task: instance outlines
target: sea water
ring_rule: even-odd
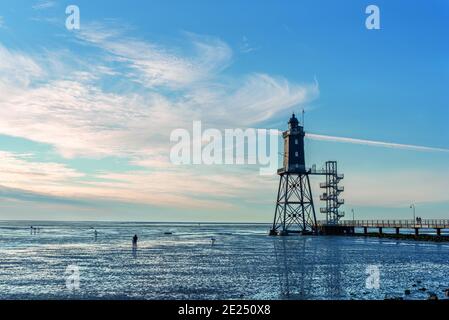
[[[0,222],[0,299],[366,299],[383,299],[387,298],[424,299],[433,292],[441,299],[445,299],[444,290],[449,288],[449,244],[359,237],[308,236],[268,237],[269,226],[261,224],[196,224],[65,222]],[[132,238],[135,233],[139,237],[137,249],[132,249]],[[73,271],[77,271],[78,285],[73,286]],[[30,225],[41,228],[39,232],[32,232]],[[403,294],[406,289],[411,291],[410,295]]]

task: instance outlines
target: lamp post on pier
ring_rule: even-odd
[[[411,203],[410,208],[413,209],[413,224],[417,223],[416,222],[416,215],[415,208],[416,210],[415,205],[416,204],[412,204]]]

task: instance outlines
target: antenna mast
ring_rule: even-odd
[[[305,112],[303,108],[302,110],[302,124],[304,128],[305,126],[305,122],[304,124],[305,117],[304,116]]]

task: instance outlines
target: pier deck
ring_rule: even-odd
[[[437,236],[441,236],[441,229],[449,229],[449,219],[423,219],[419,223],[413,220],[345,220],[339,221],[338,225],[335,225],[335,228],[343,228],[341,229],[350,228],[354,229],[357,228],[363,228],[364,232],[362,233],[367,234],[369,228],[377,228],[379,234],[382,234],[384,228],[390,228],[395,229],[397,235],[399,235],[401,229],[410,229],[414,230],[415,235],[418,236],[421,229],[431,229],[436,230]],[[328,226],[325,221],[319,221],[317,225],[321,228]]]
[[[368,228],[399,228],[416,229],[414,228],[423,229],[449,229],[449,219],[444,219],[440,220],[436,219],[432,219],[428,220],[422,220],[419,224],[415,221],[411,220],[344,220],[339,222],[339,225],[345,226],[349,226],[359,228],[367,227]]]

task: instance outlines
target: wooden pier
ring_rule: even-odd
[[[343,235],[348,234],[361,234],[355,232],[355,228],[363,229],[363,235],[372,235],[385,236],[389,235],[404,236],[412,236],[417,237],[424,236],[429,237],[433,236],[428,234],[420,234],[420,230],[435,230],[437,234],[432,237],[440,237],[449,238],[446,236],[442,236],[442,229],[449,229],[449,219],[424,219],[419,222],[411,220],[343,220],[339,221],[338,225],[330,225],[323,221],[318,221],[318,227],[322,234],[332,234],[334,235],[339,234]],[[401,233],[401,229],[414,230],[413,234],[407,234]],[[385,229],[392,229],[396,231],[393,233],[384,233]],[[377,229],[378,232],[368,232],[370,229]]]

